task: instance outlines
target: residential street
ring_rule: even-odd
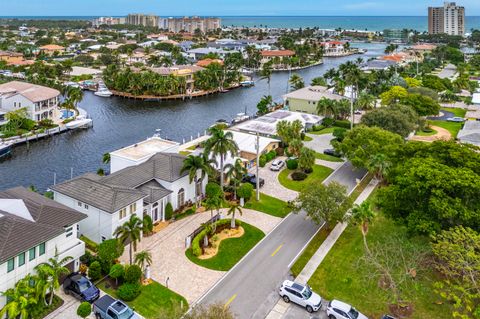
[[[218,302],[229,305],[238,318],[264,318],[277,302],[279,298],[277,290],[282,280],[286,279],[289,273],[289,265],[295,257],[320,227],[305,218],[305,213],[296,215],[292,214],[287,217],[253,250],[212,289],[198,301],[202,304],[208,304]],[[325,182],[337,181],[347,186],[349,193],[355,186],[357,181],[363,177],[364,171],[353,170],[351,163],[347,163],[331,175]]]

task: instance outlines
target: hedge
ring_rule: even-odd
[[[142,272],[141,268],[137,265],[129,265],[125,270],[124,278],[127,283],[131,283],[134,284],[139,283],[142,276]]]
[[[259,158],[259,163],[260,167],[264,167],[265,166],[267,162],[267,158],[265,154],[262,154]]]
[[[266,154],[267,162],[269,162],[274,159],[277,155],[275,151],[273,150],[267,153]]]
[[[351,125],[351,122],[347,120],[339,120],[335,121],[335,126],[343,128],[350,129]]]
[[[119,287],[117,291],[117,295],[121,300],[126,301],[131,301],[133,300],[140,294],[141,290],[141,285],[138,283],[125,283]]]
[[[94,252],[97,252],[98,246],[99,245],[87,237],[83,235],[81,235],[80,238],[85,244],[86,247],[90,250]]]
[[[210,225],[204,228],[200,233],[196,235],[192,241],[192,250],[193,254],[197,257],[201,255],[203,251],[201,245],[200,247],[200,242],[202,241],[205,236],[211,235],[213,231],[213,227],[216,227],[216,231],[217,233],[228,227],[230,227],[231,221],[230,217],[225,219],[223,219],[219,220],[210,226]],[[237,226],[241,226],[241,222],[240,220],[236,220],[236,224]]]
[[[298,161],[293,159],[291,159],[286,161],[287,168],[290,170],[294,170],[298,168]]]

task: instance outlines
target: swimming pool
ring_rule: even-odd
[[[66,119],[74,116],[74,112],[70,110],[64,109],[60,111],[62,114],[61,119]]]

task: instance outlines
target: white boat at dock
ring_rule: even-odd
[[[248,120],[250,117],[245,113],[238,113],[232,121],[232,124],[234,124],[242,122]]]
[[[90,119],[83,115],[79,115],[76,119],[72,121],[65,124],[65,125],[68,129],[72,129],[84,127],[89,127],[92,123],[92,119]]]
[[[108,97],[112,96],[113,93],[105,87],[106,88],[99,88],[95,93],[94,91],[94,95],[101,97]]]
[[[255,82],[252,80],[247,80],[240,82],[240,85],[243,87],[250,87],[255,85]]]

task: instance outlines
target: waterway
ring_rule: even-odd
[[[54,174],[57,183],[69,179],[71,175],[75,176],[94,171],[101,167],[108,168],[101,162],[103,154],[140,141],[154,134],[156,129],[162,129],[162,136],[180,142],[184,139],[188,140],[206,129],[218,119],[232,120],[236,114],[247,110],[248,114],[255,114],[256,105],[263,95],[268,95],[267,80],[257,80],[254,87],[236,89],[226,93],[186,101],[148,102],[118,98],[100,98],[87,91],[79,106],[87,111],[93,121],[93,128],[86,130],[77,130],[25,145],[16,146],[12,152],[12,157],[0,163],[0,190],[21,185],[27,187],[32,184],[42,192],[54,183]],[[304,78],[306,84],[310,83],[311,79],[321,75],[327,70],[347,61],[361,57],[365,60],[383,54],[385,44],[356,44],[352,46],[369,49],[366,54],[339,58],[325,58],[324,64],[295,72]],[[288,89],[289,72],[280,72],[272,74],[270,86],[272,95],[277,102]]]

